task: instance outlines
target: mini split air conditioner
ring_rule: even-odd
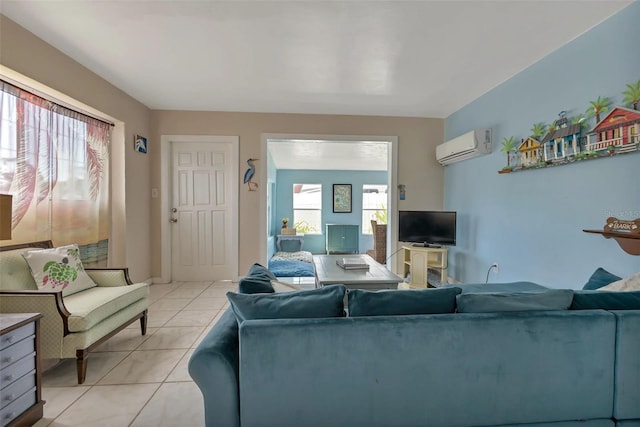
[[[437,161],[443,165],[447,165],[453,163],[482,155],[491,153],[492,147],[492,133],[491,129],[477,129],[457,137],[437,146],[436,149],[436,155]]]

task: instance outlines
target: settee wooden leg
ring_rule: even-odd
[[[86,376],[87,367],[88,351],[84,349],[80,349],[76,351],[77,360],[76,360],[78,384],[83,384],[85,380]]]
[[[148,310],[144,310],[142,317],[140,318],[141,332],[143,336],[146,335],[147,326]]]

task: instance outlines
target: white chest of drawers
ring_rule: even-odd
[[[0,427],[30,426],[42,418],[44,402],[41,398],[41,375],[38,351],[39,339],[39,320],[43,315],[36,313],[13,313],[11,314],[0,314]]]

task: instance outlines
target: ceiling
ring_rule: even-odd
[[[301,113],[377,115],[444,118],[633,2],[629,0],[566,0],[374,1],[277,1],[137,0],[0,0],[0,12],[24,27],[152,109]]]
[[[117,0],[0,0],[0,12],[152,109],[401,116],[444,118],[627,6],[633,0],[547,0],[353,1],[299,1]],[[270,141],[269,152],[278,169],[387,170],[387,144],[373,143],[302,141]]]
[[[269,153],[277,169],[298,169],[331,170],[384,171],[388,170],[389,143],[376,141],[363,141],[359,142],[347,141],[340,141],[282,140],[270,140],[268,141]]]

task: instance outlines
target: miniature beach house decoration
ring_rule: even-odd
[[[626,106],[615,106],[610,98],[599,96],[590,103],[584,114],[569,117],[566,110],[561,111],[558,118],[547,127],[542,121],[534,124],[529,137],[521,139],[517,147],[513,136],[503,140],[502,152],[507,154],[507,165],[499,173],[541,168],[572,163],[583,160],[607,157],[640,151],[640,112],[637,108],[640,102],[640,79],[634,84],[627,84],[623,93],[622,103]],[[515,151],[516,155],[512,158],[511,153]]]

